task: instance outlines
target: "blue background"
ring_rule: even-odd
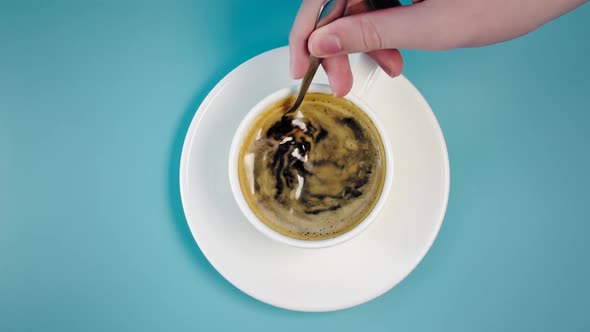
[[[451,162],[452,185],[448,212],[436,243],[419,267],[395,289],[362,306],[334,313],[306,314],[278,309],[252,299],[229,284],[207,262],[187,229],[179,197],[178,170],[183,137],[200,102],[219,79],[240,63],[268,49],[284,45],[299,1],[1,1],[0,6],[0,331],[92,331],[133,330],[144,331],[216,329],[251,330],[426,331],[590,331],[590,277],[588,205],[590,201],[590,73],[589,4],[523,38],[496,46],[445,52],[404,51],[407,77],[419,88],[434,109],[446,136]]]

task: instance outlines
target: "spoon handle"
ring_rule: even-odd
[[[301,84],[299,93],[296,100],[287,113],[290,113],[298,109],[302,102],[312,82],[316,72],[318,68],[321,63],[321,59],[310,55],[310,64]]]

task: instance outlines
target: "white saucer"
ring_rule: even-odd
[[[254,298],[275,306],[298,311],[330,311],[348,308],[368,301],[386,292],[406,277],[422,259],[431,246],[442,223],[447,204],[449,189],[449,166],[446,146],[440,127],[428,104],[408,80],[402,77],[392,79],[380,72],[365,101],[374,109],[387,131],[394,150],[395,178],[389,200],[378,218],[365,232],[348,242],[327,249],[300,249],[277,243],[260,234],[243,216],[233,198],[228,178],[227,159],[234,132],[245,115],[257,102],[273,92],[298,83],[289,78],[289,57],[287,47],[282,47],[259,55],[237,67],[217,84],[201,104],[189,128],[183,148],[180,167],[180,186],[182,202],[189,227],[198,245],[211,264],[231,283]],[[320,69],[314,82],[327,83],[325,73]]]

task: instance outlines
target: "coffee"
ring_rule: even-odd
[[[383,142],[372,120],[357,106],[348,100],[321,93],[309,93],[298,110],[290,115],[285,113],[294,100],[290,97],[276,103],[263,112],[253,123],[246,135],[239,152],[238,167],[240,187],[250,208],[261,221],[275,231],[289,237],[304,240],[322,240],[342,235],[355,227],[367,217],[379,199],[385,182],[386,159]]]

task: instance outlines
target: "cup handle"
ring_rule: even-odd
[[[372,86],[376,79],[377,79],[380,67],[376,62],[367,55],[361,52],[356,60],[352,65],[353,79],[353,86],[351,92],[358,97],[362,99],[366,98]]]

